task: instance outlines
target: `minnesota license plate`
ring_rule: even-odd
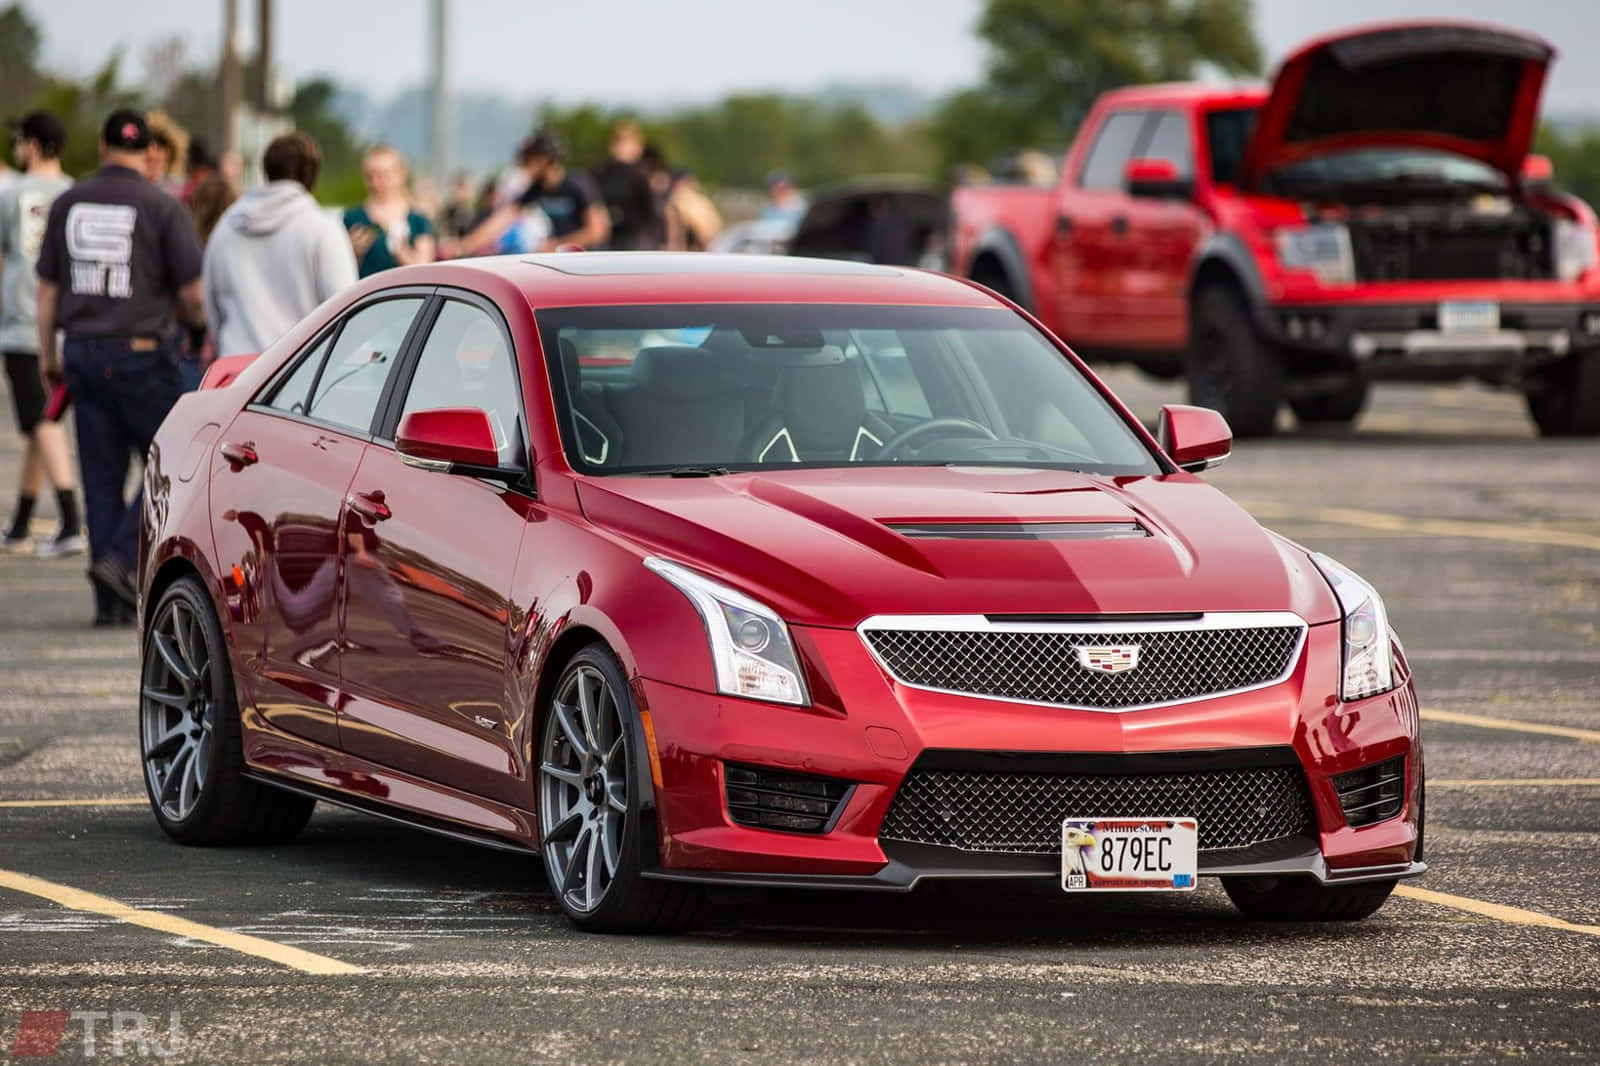
[[[1500,324],[1498,303],[1491,301],[1447,301],[1439,304],[1438,311],[1439,332],[1449,334],[1476,334],[1491,333],[1497,330]]]
[[[1197,821],[1191,818],[1071,818],[1064,820],[1062,832],[1062,888],[1067,891],[1187,891],[1196,888],[1198,841]]]

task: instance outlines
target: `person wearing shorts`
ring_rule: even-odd
[[[0,192],[0,341],[18,429],[25,441],[17,499],[9,525],[0,537],[0,550],[12,553],[32,551],[43,558],[83,553],[88,548],[79,520],[73,467],[62,425],[45,417],[48,398],[40,372],[37,324],[37,282],[35,268],[51,204],[72,182],[61,170],[59,156],[65,140],[64,126],[50,114],[37,110],[12,125],[13,149],[22,174]],[[46,477],[55,490],[59,525],[53,537],[35,542],[30,530],[36,499]]]

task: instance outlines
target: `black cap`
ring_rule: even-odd
[[[36,141],[47,157],[58,157],[64,145],[66,138],[66,130],[62,123],[52,115],[42,110],[36,110],[17,120],[10,120],[9,125],[17,138]]]
[[[117,109],[109,115],[102,129],[102,138],[107,147],[124,150],[142,150],[149,146],[150,140],[149,128],[143,113],[130,109]]]

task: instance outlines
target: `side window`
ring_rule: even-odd
[[[443,304],[423,346],[402,407],[401,418],[414,411],[458,407],[481,408],[490,418],[502,466],[522,462],[521,404],[512,355],[498,322],[481,308],[457,301],[448,301]]]
[[[1174,165],[1180,178],[1187,178],[1193,175],[1192,150],[1188,115],[1179,111],[1162,111],[1159,115],[1146,146],[1138,150],[1141,157],[1169,161]]]
[[[315,384],[313,397],[305,412],[308,416],[359,432],[368,431],[386,380],[394,364],[411,323],[424,301],[419,297],[406,297],[367,305],[349,316],[337,336],[322,371]]]
[[[1124,111],[1111,114],[1101,127],[1082,169],[1078,184],[1083,189],[1121,189],[1126,164],[1132,156],[1147,114],[1141,111]]]
[[[331,332],[308,351],[298,356],[299,363],[274,391],[265,404],[270,408],[295,414],[305,414],[312,385],[321,366],[332,336]]]

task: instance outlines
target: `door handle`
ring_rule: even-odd
[[[384,493],[380,490],[375,490],[369,493],[353,493],[347,496],[346,503],[351,510],[373,523],[391,518],[392,513],[386,504]]]
[[[219,447],[220,453],[234,471],[256,463],[259,457],[252,442],[239,442],[225,441]]]
[[[1128,227],[1128,220],[1126,216],[1122,215],[1116,215],[1111,219],[1110,226],[1112,233],[1116,236],[1120,237],[1126,234]]]

